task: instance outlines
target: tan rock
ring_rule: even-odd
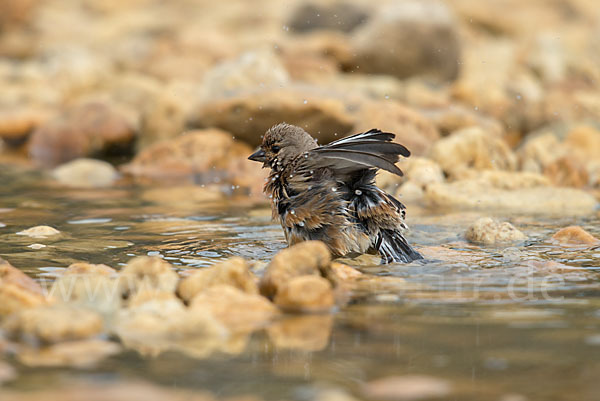
[[[62,184],[70,187],[83,188],[90,188],[109,187],[114,183],[118,176],[116,169],[109,163],[103,161],[91,159],[80,158],[66,163],[54,169],[52,174],[55,179]]]
[[[11,265],[0,257],[0,316],[6,316],[24,309],[39,306],[46,303],[46,299],[43,295],[43,291],[39,284],[22,272]]]
[[[248,90],[252,90],[257,87],[280,88],[289,83],[290,78],[288,73],[279,57],[270,49],[260,49],[245,52],[235,59],[221,62],[214,66],[211,70],[207,71],[203,78],[203,97],[209,101],[233,95]]]
[[[103,340],[93,339],[89,340],[69,341],[51,345],[40,348],[26,348],[20,351],[18,355],[19,361],[26,366],[33,367],[64,367],[87,368],[91,367],[95,365],[105,358],[120,352],[122,348],[116,343]]]
[[[452,80],[457,76],[459,68],[457,61],[460,57],[460,45],[456,23],[450,11],[443,3],[435,1],[405,1],[388,3],[377,8],[375,13],[363,27],[359,28],[354,36],[354,49],[355,57],[349,61],[349,67],[360,72],[386,74],[394,75],[399,78],[405,78],[414,75],[421,75],[440,80]]]
[[[36,226],[16,233],[17,235],[21,235],[26,236],[33,238],[44,238],[60,234],[60,231],[52,227],[48,226],[42,226]]]
[[[295,277],[286,282],[277,292],[274,299],[274,303],[285,311],[294,312],[324,312],[329,311],[335,306],[335,300],[331,283],[326,279],[322,277],[314,275],[307,275],[305,276]]]
[[[591,213],[596,209],[597,201],[593,196],[583,191],[570,188],[545,187],[541,186],[511,190],[494,187],[490,182],[480,179],[467,179],[449,183],[438,183],[427,186],[424,198],[426,204],[432,207],[479,210],[490,210],[519,213],[575,215],[583,215]]]
[[[249,332],[263,327],[279,313],[278,309],[267,299],[255,293],[247,293],[238,288],[228,285],[214,285],[194,297],[190,306],[190,310],[192,313],[197,310],[207,311],[232,332]]]
[[[119,284],[120,292],[124,297],[128,297],[137,292],[145,291],[168,292],[175,292],[179,277],[170,264],[159,257],[153,257],[142,256],[131,259],[119,274]]]
[[[264,182],[265,174],[258,163],[249,163],[247,157],[253,152],[250,147],[233,139],[231,135],[223,131],[215,129],[206,129],[187,132],[173,140],[160,142],[150,146],[143,150],[128,164],[122,167],[122,171],[135,177],[166,181],[170,183],[174,181],[191,182],[198,184],[208,184],[212,183],[238,185],[260,191]]]
[[[249,265],[245,259],[238,257],[234,257],[209,267],[196,270],[189,276],[179,282],[177,292],[184,301],[189,302],[197,295],[213,286],[222,285],[229,285],[249,294],[258,294],[258,288],[255,277],[249,270]]]
[[[292,349],[315,352],[325,349],[328,345],[332,330],[333,324],[333,316],[330,314],[316,314],[310,315],[287,316],[271,324],[267,329],[267,333],[271,342],[279,349]]]
[[[3,328],[9,337],[16,338],[37,340],[43,343],[52,343],[65,341],[85,339],[100,334],[103,328],[102,318],[96,313],[88,309],[76,306],[66,305],[53,306],[25,309],[10,316],[3,322]]]
[[[568,245],[578,245],[591,246],[599,244],[600,240],[596,238],[591,234],[586,231],[580,226],[569,226],[561,229],[552,236],[552,239],[560,243]]]
[[[277,253],[270,262],[260,282],[260,291],[262,295],[271,298],[293,278],[306,275],[327,276],[331,265],[331,255],[326,245],[319,241],[305,241],[283,250]]]
[[[0,138],[9,144],[15,145],[19,145],[23,143],[34,129],[47,119],[47,113],[30,107],[20,107],[22,108],[7,109],[0,111]]]
[[[519,241],[526,240],[527,236],[517,229],[511,224],[508,222],[503,222],[501,223],[489,217],[482,217],[473,223],[466,231],[465,236],[468,241],[478,244],[488,245],[500,243]]]
[[[331,277],[336,278],[332,281],[336,282],[341,281],[341,282],[353,280],[360,278],[363,274],[358,270],[350,266],[341,263],[335,262],[331,262]]]
[[[354,125],[355,119],[347,110],[346,102],[343,95],[337,94],[325,93],[322,89],[311,86],[290,85],[284,88],[270,89],[266,88],[247,91],[228,98],[213,100],[199,106],[193,117],[194,124],[201,127],[216,127],[232,133],[236,138],[240,139],[253,146],[258,146],[262,141],[261,136],[273,125],[283,122],[299,126],[303,128],[322,143],[326,143],[349,133]]]
[[[486,169],[515,170],[517,166],[517,160],[515,155],[503,140],[495,137],[479,128],[475,127],[458,131],[436,142],[431,150],[430,157],[441,166],[444,171],[450,174],[465,168]]]
[[[143,355],[154,356],[164,351],[171,350],[184,350],[189,353],[192,348],[195,357],[204,357],[219,349],[228,339],[228,331],[209,311],[203,310],[190,311],[185,308],[182,302],[173,295],[162,292],[152,294],[146,291],[133,297],[133,306],[122,310],[116,315],[111,331],[119,337],[124,346],[134,349]]]
[[[58,302],[65,303],[73,303],[84,306],[101,314],[105,315],[109,315],[119,309],[122,303],[119,285],[119,281],[111,277],[103,271],[101,272],[94,272],[90,271],[89,273],[77,273],[71,272],[64,275],[55,280],[50,290],[49,297]]]
[[[63,115],[42,125],[33,132],[29,144],[29,155],[39,164],[45,166],[54,166],[78,158],[121,148],[127,148],[135,138],[135,134],[128,120],[119,113],[112,105],[103,103],[87,103],[69,110]]]
[[[17,377],[17,373],[15,369],[10,365],[6,362],[0,361],[0,384],[4,383],[5,382],[13,380]]]
[[[363,388],[363,395],[369,399],[385,400],[406,401],[441,398],[449,396],[452,390],[450,382],[444,379],[431,376],[413,375],[407,375],[403,376],[391,376],[378,379],[366,383]]]
[[[140,119],[140,127],[138,139],[136,142],[136,149],[141,150],[155,143],[167,140],[171,140],[185,131],[186,125],[186,119],[189,112],[189,105],[190,101],[176,93],[169,87],[161,89],[156,95],[151,95],[143,101],[143,107]]]
[[[378,101],[363,101],[359,106],[357,113],[356,124],[352,132],[363,132],[373,128],[377,128],[385,131],[394,133],[396,135],[395,142],[400,143],[407,147],[413,155],[422,155],[427,153],[433,145],[434,142],[439,139],[439,134],[435,126],[422,115],[413,109],[391,100],[382,100]]]
[[[116,270],[109,266],[102,264],[92,264],[85,262],[78,262],[70,265],[63,273],[63,275],[69,275],[73,274],[77,275],[94,274],[109,276],[113,276],[117,274]]]

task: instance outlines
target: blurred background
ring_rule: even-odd
[[[595,0],[515,0],[289,1],[259,0],[255,1],[63,0],[0,0],[0,163],[52,168],[81,157],[109,161],[126,177],[162,182],[180,180],[203,184],[226,184],[245,193],[260,195],[264,171],[246,160],[266,129],[281,121],[300,125],[323,143],[348,134],[375,127],[394,132],[415,155],[429,157],[442,167],[446,177],[461,177],[455,166],[465,160],[447,160],[447,153],[471,152],[465,167],[523,170],[546,175],[553,184],[598,189],[600,144],[600,8]],[[105,164],[88,162],[76,165],[67,182],[82,174],[89,185],[104,185],[118,175]],[[451,142],[438,142],[469,127],[469,133]]]

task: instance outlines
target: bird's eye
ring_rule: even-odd
[[[274,153],[275,153],[279,152],[280,148],[280,146],[274,145],[275,146],[271,146],[273,147],[271,148]]]

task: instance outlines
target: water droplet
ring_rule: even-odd
[[[289,27],[285,25],[283,25],[282,29],[285,31],[289,31]]]
[[[478,106],[475,106],[474,109],[476,111],[480,110],[479,109]]]
[[[308,102],[305,98],[303,101],[303,104],[307,104]]]
[[[518,100],[521,100],[522,98],[522,97],[520,94],[516,96],[517,101]]]
[[[386,98],[384,99],[389,99],[390,98],[389,95],[386,94],[384,97]]]
[[[332,191],[335,192],[337,191],[337,188],[332,188]]]
[[[304,227],[305,223],[302,221],[297,224],[301,227]]]
[[[289,212],[293,215],[295,215],[295,211],[293,210],[292,210]]]
[[[311,175],[314,174],[314,170],[310,170],[309,172]]]
[[[362,195],[362,191],[358,189],[356,191],[355,189],[355,194],[359,196]]]

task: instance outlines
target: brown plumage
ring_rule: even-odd
[[[395,165],[400,155],[407,157],[411,154],[405,147],[392,141],[395,135],[374,129],[320,146],[309,134],[299,127],[283,123],[270,128],[264,136],[262,146],[248,159],[264,163],[262,167],[269,167],[271,171],[264,189],[271,199],[273,218],[279,218],[289,245],[308,240],[320,240],[326,243],[334,256],[340,256],[367,253],[379,253],[385,262],[409,262],[423,257],[412,249],[403,236],[405,229],[405,206],[375,185],[375,176],[378,169],[383,169],[402,176],[402,171]]]

